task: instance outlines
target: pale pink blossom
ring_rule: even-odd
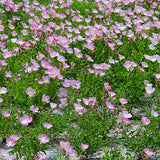
[[[108,95],[111,97],[115,96],[116,94],[117,93],[113,92],[108,91]]]
[[[15,135],[11,135],[10,138],[9,138],[6,140],[7,144],[5,144],[9,147],[16,145],[16,141],[21,137],[19,137]]]
[[[5,159],[6,159],[9,155],[10,154],[6,151],[8,150],[2,149],[0,149],[0,158]],[[5,157],[6,157],[6,158],[5,158]]]
[[[12,146],[16,145],[16,141],[13,139],[9,138],[5,141],[8,142],[5,144],[9,147],[13,147]]]
[[[138,65],[134,62],[128,61],[127,60],[124,64],[124,66],[127,70],[128,71],[132,71],[134,68],[135,67]]]
[[[0,89],[0,94],[4,94],[7,93],[7,88],[3,87],[1,88]]]
[[[148,66],[149,65],[145,62],[143,62],[141,63],[143,67],[147,68]]]
[[[68,154],[71,158],[72,157],[76,156],[74,152],[72,151],[72,147],[68,152]]]
[[[147,125],[151,122],[149,121],[151,120],[147,119],[148,118],[143,116],[142,119],[142,123],[145,125]]]
[[[127,118],[124,117],[122,118],[124,123],[126,124],[130,124],[132,121],[131,121]]]
[[[108,84],[110,83],[104,83],[104,86],[106,90],[111,90],[112,89],[110,85]]]
[[[83,150],[87,149],[89,146],[89,145],[81,143],[81,146]]]
[[[53,125],[49,123],[43,123],[43,126],[48,129],[52,127]]]
[[[151,56],[144,54],[144,57],[149,60],[153,62],[155,62],[157,60],[157,56],[155,55]]]
[[[159,116],[158,112],[157,112],[152,109],[151,114],[151,115],[155,117]]]
[[[125,59],[125,57],[119,54],[118,55],[120,60]]]
[[[52,103],[51,101],[50,106],[52,109],[53,109],[58,106],[56,103]]]
[[[160,74],[155,74],[156,79],[159,80],[160,80]]]
[[[2,100],[4,99],[0,98],[0,103],[4,101]]]
[[[10,113],[6,111],[2,111],[2,113],[5,117],[9,117],[10,115]]]
[[[79,104],[74,103],[74,107],[76,111],[79,115],[81,115],[86,112],[88,111],[84,108],[84,107]]]
[[[64,150],[69,151],[71,149],[70,142],[68,142],[60,141],[60,147],[61,145],[62,149],[66,149]]]
[[[150,150],[147,148],[146,147],[143,151],[149,156],[154,155],[154,152]]]
[[[68,99],[66,98],[62,98],[60,99],[61,105],[60,103],[59,107],[63,108],[63,107],[68,105]]]
[[[106,101],[106,106],[110,109],[114,109],[114,105],[110,102]]]
[[[40,113],[39,108],[39,107],[34,108],[34,105],[32,105],[31,107],[30,105],[30,110],[36,113]]]
[[[71,85],[72,80],[71,80],[65,79],[67,80],[64,80],[63,86],[66,87],[70,87]]]
[[[27,92],[25,93],[31,97],[33,97],[36,92],[35,90],[30,87],[28,87],[26,91]]]
[[[122,113],[123,117],[127,118],[131,118],[133,116],[127,111],[122,111]]]
[[[49,138],[45,135],[47,134],[42,134],[38,136],[38,140],[39,139],[41,143],[45,143],[49,142]]]
[[[50,102],[49,98],[50,100],[50,97],[44,94],[43,96],[42,94],[42,102],[49,103]]]
[[[148,86],[146,87],[145,88],[147,94],[152,94],[155,90],[156,89],[151,86]]]
[[[88,61],[93,62],[95,61],[88,55],[85,55]]]
[[[126,99],[122,98],[119,99],[119,100],[122,105],[126,104],[127,103],[128,103]]]
[[[59,93],[58,97],[66,97],[67,95],[67,90],[63,88],[61,88],[59,89],[60,95]]]
[[[109,43],[108,41],[108,46],[112,49],[110,50],[115,50],[115,46],[114,48],[115,44],[113,43]]]
[[[27,126],[28,126],[28,124],[32,122],[32,117],[29,117],[29,115],[25,115],[25,116],[19,118],[19,122],[20,121],[22,125]]]
[[[15,140],[16,142],[19,138],[21,138],[16,135],[11,135],[10,138]]]

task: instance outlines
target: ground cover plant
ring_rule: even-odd
[[[0,118],[0,139],[1,143],[5,143],[12,151],[8,152],[4,149],[0,149],[0,155],[1,159],[5,159],[10,154],[14,154],[16,159],[23,159],[27,160],[38,159],[44,159],[45,151],[52,143],[59,143],[63,150],[62,155],[58,155],[60,160],[64,157],[68,159],[77,155],[82,159],[89,159],[90,155],[99,149],[107,146],[111,147],[111,151],[105,151],[106,155],[101,159],[124,159],[116,146],[123,145],[133,156],[126,159],[151,159],[153,156],[158,158],[158,154],[160,151],[160,103],[160,17],[160,0],[56,0],[46,1],[12,0],[1,0],[0,3]],[[137,124],[139,126],[134,130],[130,129]]]

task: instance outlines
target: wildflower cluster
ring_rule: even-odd
[[[160,10],[159,0],[116,0],[112,1],[106,0],[52,0],[41,3],[37,1],[25,0],[21,1],[17,0],[1,0],[0,3],[0,143],[4,143],[11,152],[0,148],[0,158],[7,158],[10,154],[14,154],[16,159],[45,159],[44,153],[47,148],[58,140],[61,147],[63,155],[70,157],[78,156],[82,158],[86,159],[100,148],[109,146],[115,153],[116,147],[120,144],[126,147],[127,151],[134,152],[134,158],[156,156],[160,149],[160,141],[159,137],[160,123],[160,112],[159,108],[160,94],[160,31]]]

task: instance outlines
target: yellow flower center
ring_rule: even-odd
[[[22,123],[24,123],[24,124],[28,122],[25,120],[23,120]]]

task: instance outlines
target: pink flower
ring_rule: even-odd
[[[120,60],[124,59],[125,57],[119,54],[120,55],[118,55]]]
[[[151,87],[153,86],[149,86],[145,87],[145,89],[147,94],[152,94],[155,90],[156,89]]]
[[[112,89],[110,85],[108,84],[110,83],[104,83],[104,86],[106,90],[111,90]]]
[[[157,60],[157,56],[155,55],[151,56],[144,54],[144,57],[149,60],[153,62],[155,62]]]
[[[63,88],[61,88],[59,89],[60,95],[59,93],[58,97],[63,97],[67,96],[67,90]]]
[[[104,70],[108,70],[112,67],[111,66],[105,63],[101,63],[100,65],[100,69]]]
[[[10,71],[5,71],[5,75],[6,73],[5,77],[7,78],[12,77],[12,72]]]
[[[17,36],[18,33],[15,31],[11,32],[11,33],[13,37]]]
[[[89,42],[83,46],[93,51],[95,48],[94,44],[93,44]]]
[[[76,64],[73,62],[71,62],[71,66],[74,67]]]
[[[75,104],[74,102],[74,107],[76,111],[79,115],[81,115],[86,112],[87,112],[87,110],[79,104]]]
[[[120,99],[119,100],[122,105],[123,105],[127,103],[128,103],[126,99],[122,98]]]
[[[106,106],[110,109],[114,109],[114,105],[110,102],[106,101]]]
[[[109,43],[108,41],[108,44],[111,49],[111,50],[115,50],[115,46],[114,48],[115,44],[113,43]]]
[[[2,100],[4,99],[0,98],[0,103],[4,101]]]
[[[46,74],[50,74],[48,75],[52,78],[54,78],[58,77],[59,78],[61,76],[60,71],[57,67],[49,67],[47,71],[46,69],[44,73]]]
[[[7,88],[3,87],[1,88],[0,89],[0,94],[4,94],[7,93]]]
[[[56,103],[52,103],[51,101],[50,106],[52,109],[53,109],[58,106]]]
[[[150,150],[147,148],[146,147],[143,151],[149,156],[154,155],[154,152]]]
[[[64,62],[64,64],[66,60],[64,56],[59,55],[58,54],[57,59],[59,62]]]
[[[76,111],[82,111],[84,109],[81,104],[78,104],[74,103],[74,107]]]
[[[48,76],[43,76],[42,79],[43,79],[43,83],[48,84],[50,84],[50,77]]]
[[[116,94],[116,93],[108,91],[108,95],[111,97],[115,96]]]
[[[73,88],[80,89],[81,83],[79,80],[72,80],[71,85]]]
[[[123,121],[125,124],[129,124],[133,121],[131,121],[127,118],[123,117]]]
[[[83,98],[83,102],[85,105],[89,105],[90,101],[91,100],[87,99]]]
[[[160,80],[160,74],[155,74],[156,79],[159,80]]]
[[[123,64],[124,66],[127,70],[128,71],[132,71],[134,68],[135,67],[138,65],[134,62],[127,61]]]
[[[142,123],[145,125],[147,125],[151,122],[149,121],[151,120],[147,119],[148,118],[143,116],[142,119]]]
[[[44,102],[49,103],[50,101],[49,102],[50,97],[45,95],[46,94],[42,95],[42,102]]]
[[[38,56],[35,57],[39,60],[42,60],[43,56],[44,57],[46,56],[44,55],[39,52],[38,51]]]
[[[16,135],[11,135],[10,138],[15,140],[16,142],[19,138],[21,138]]]
[[[71,145],[70,147],[70,142],[68,142],[60,141],[60,147],[61,145],[62,149],[66,149],[64,150],[68,151],[72,149]]]
[[[89,146],[86,144],[81,143],[81,146],[83,150],[87,149]]]
[[[67,80],[64,80],[63,86],[66,87],[70,87],[71,85],[72,80],[71,80],[65,79]]]
[[[88,61],[93,62],[95,61],[88,55],[85,55]]]
[[[2,25],[0,25],[0,31],[3,31],[5,27]]]
[[[146,68],[148,67],[148,64],[146,62],[142,62],[142,66]]]
[[[30,110],[36,113],[40,113],[41,112],[37,110],[39,110],[39,107],[34,108],[34,105],[32,105],[31,107],[30,105]]]
[[[8,154],[7,151],[4,149],[0,149],[0,158],[4,159],[2,158],[7,159],[5,157],[9,156],[9,152]]]
[[[68,105],[68,99],[66,98],[62,98],[60,99],[61,105],[60,103],[59,107],[63,108],[63,107]]]
[[[38,136],[38,139],[42,142],[40,143],[45,143],[49,142],[49,138],[45,135],[47,134],[42,134]]]
[[[122,45],[124,43],[122,41],[118,40],[116,40],[117,45]],[[120,59],[120,56],[119,57]],[[125,58],[125,57],[124,56],[124,58]]]
[[[142,72],[146,71],[140,66],[138,66],[138,70],[139,68]]]
[[[63,62],[63,68],[69,68],[70,67],[67,63]]]
[[[36,92],[35,90],[30,87],[28,87],[26,91],[26,95],[27,94],[31,97],[33,97]]]
[[[2,111],[2,113],[5,117],[9,117],[10,115],[10,113],[6,111]]]
[[[10,138],[9,138],[6,140],[7,144],[6,144],[8,147],[13,146],[17,143],[15,142],[21,137],[19,137],[15,135],[11,135]]]
[[[151,114],[151,115],[155,117],[159,116],[158,112],[157,112],[152,109]]]
[[[71,158],[72,157],[76,156],[74,152],[72,151],[72,147],[68,152],[68,154]]]
[[[28,124],[32,122],[32,117],[30,117],[27,115],[23,116],[25,117],[20,117],[19,120],[20,121],[22,125],[27,126],[28,126]]]
[[[129,111],[122,111],[122,113],[123,117],[127,118],[131,118],[133,116],[129,113],[127,112]]]
[[[5,144],[9,147],[14,146],[16,143],[16,141],[10,138],[9,138],[6,140],[7,144]]]
[[[43,123],[43,126],[48,129],[52,127],[53,125],[49,123]]]
[[[51,68],[51,65],[47,62],[43,60],[41,60],[41,66],[46,69],[47,69]]]

